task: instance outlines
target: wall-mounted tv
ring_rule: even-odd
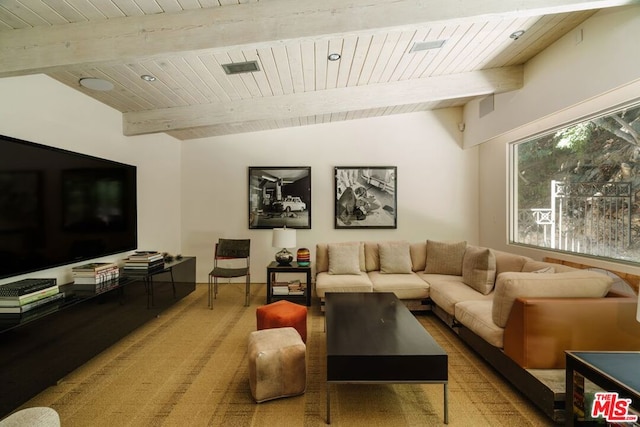
[[[136,167],[121,163],[59,149],[0,135],[0,279],[135,249],[137,245]]]

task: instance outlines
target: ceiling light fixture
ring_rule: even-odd
[[[518,40],[521,36],[525,34],[525,31],[523,30],[519,30],[512,33],[511,33],[509,37],[514,40]]]
[[[143,80],[148,82],[152,82],[156,81],[156,77],[153,77],[155,76],[145,74],[140,76]]]
[[[101,79],[97,78],[93,78],[87,77],[89,78],[82,78],[79,80],[79,84],[84,87],[92,90],[101,91],[108,91],[113,90],[114,86],[111,82]]]
[[[336,61],[340,59],[341,57],[342,56],[338,53],[332,53],[328,55],[327,59],[330,61]]]

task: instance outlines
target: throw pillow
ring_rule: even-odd
[[[396,274],[394,273],[407,274],[412,272],[412,265],[410,253],[410,243],[402,241],[400,242],[389,242],[379,243],[378,247],[380,262],[380,272],[386,274]]]
[[[356,275],[360,274],[360,242],[354,242],[350,243],[346,243],[328,244],[328,256],[329,260],[328,273],[336,275],[341,274],[347,274]]]
[[[427,240],[427,245],[426,266],[425,273],[430,274],[440,274],[462,276],[462,265],[467,243],[466,241],[454,242],[442,242]]]
[[[490,294],[494,286],[496,270],[496,260],[492,250],[485,248],[470,246],[467,247],[464,255],[462,268],[463,282],[484,295]]]

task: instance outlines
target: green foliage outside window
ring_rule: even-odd
[[[640,193],[640,104],[635,104],[604,115],[592,118],[512,145],[512,192],[515,205],[511,223],[511,238],[513,242],[584,254],[633,262],[640,262],[640,207],[635,193]],[[553,219],[549,222],[539,221],[541,211],[549,213]]]

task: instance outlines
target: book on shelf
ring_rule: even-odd
[[[7,298],[18,297],[31,294],[50,287],[57,284],[56,278],[28,278],[0,286],[0,298]]]
[[[94,263],[90,263],[78,266],[72,268],[72,273],[98,273],[107,270],[111,270],[118,268],[117,264],[112,262],[96,262]]]
[[[28,294],[18,296],[10,297],[0,297],[0,306],[4,307],[9,306],[24,305],[55,294],[59,293],[59,288],[57,284]]]
[[[163,254],[156,251],[136,251],[127,258],[128,261],[145,261],[149,262],[154,261],[163,260],[164,258]]]
[[[101,271],[102,272],[91,275],[74,275],[74,284],[93,284],[106,282],[117,279],[119,276],[119,269],[118,268]]]
[[[0,314],[20,314],[28,312],[32,310],[46,305],[56,301],[62,300],[65,296],[64,292],[58,292],[58,293],[36,300],[30,303],[25,304],[16,306],[6,306],[0,307]]]

